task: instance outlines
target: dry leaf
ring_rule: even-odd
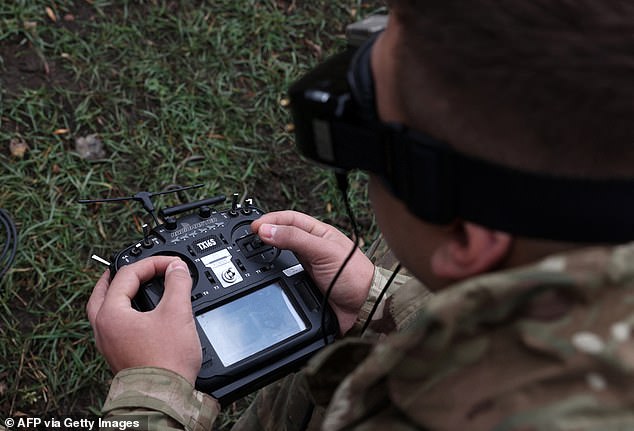
[[[65,128],[60,128],[53,131],[54,136],[55,135],[60,135],[69,133],[69,129]]]
[[[29,146],[25,141],[20,138],[15,138],[11,140],[9,145],[11,154],[12,156],[20,159],[24,157],[26,152],[29,150]]]
[[[212,132],[208,133],[207,137],[211,139],[217,139],[222,140],[226,139],[224,135],[213,133],[215,132]]]
[[[54,22],[57,22],[57,16],[53,10],[53,9],[47,6],[45,9],[46,11],[47,16]]]

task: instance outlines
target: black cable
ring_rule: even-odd
[[[383,297],[394,280],[401,268],[400,262],[396,267],[385,285],[382,289],[373,306],[373,307],[368,316],[361,331],[361,335],[363,335],[368,327]]]
[[[3,244],[2,251],[0,254],[0,282],[4,276],[12,265],[16,255],[18,242],[18,235],[16,225],[8,212],[0,207],[0,222],[2,225],[5,232],[5,243]]]
[[[335,173],[338,187],[342,195],[345,208],[351,223],[354,237],[354,241],[353,246],[335,275],[324,295],[323,300],[322,307],[321,326],[325,345],[328,344],[327,339],[327,333],[325,329],[325,325],[326,315],[325,311],[327,306],[328,300],[337,281],[358,247],[360,239],[357,225],[351,209],[347,194],[348,188],[348,183],[346,174],[340,173]]]
[[[355,219],[349,202],[347,193],[348,189],[348,183],[346,174],[336,173],[336,177],[338,188],[341,192],[345,208],[352,227],[354,238],[354,242],[353,246],[327,289],[323,299],[322,308],[321,325],[324,336],[324,343],[328,345],[325,327],[325,311],[329,297],[336,282],[352,257],[359,245],[360,239],[357,224]],[[401,268],[400,262],[393,272],[377,298],[367,318],[361,331],[361,335],[365,332],[375,313],[383,297],[394,280]]]

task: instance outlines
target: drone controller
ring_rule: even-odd
[[[278,249],[263,243],[258,236],[251,232],[250,224],[264,213],[249,200],[243,205],[239,205],[235,194],[231,207],[222,211],[213,210],[213,206],[224,201],[224,196],[217,197],[164,209],[158,212],[164,222],[151,229],[145,225],[143,238],[115,254],[110,264],[112,277],[124,266],[150,256],[162,255],[177,256],[187,263],[193,282],[191,298],[193,312],[202,350],[202,366],[196,381],[196,388],[213,396],[224,405],[265,385],[298,368],[314,353],[334,340],[338,330],[336,317],[330,309],[322,304],[322,296],[291,251]],[[156,278],[141,286],[131,305],[140,311],[153,310],[160,302],[164,287],[162,278]]]

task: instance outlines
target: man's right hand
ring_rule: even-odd
[[[200,368],[202,357],[201,347],[192,312],[191,299],[192,280],[186,263],[177,258],[169,256],[153,256],[123,267],[117,273],[111,283],[109,279],[109,271],[106,271],[96,284],[86,307],[89,320],[93,329],[97,347],[104,356],[115,374],[121,370],[134,367],[155,367],[167,369],[185,377],[193,386]],[[141,284],[153,278],[164,275],[165,292],[159,304],[153,311],[140,312],[132,308],[131,303]]]
[[[305,214],[293,211],[279,211],[265,214],[251,224],[252,229],[266,243],[281,249],[288,249],[295,253],[320,290],[324,293],[352,248],[353,242],[334,227]],[[341,333],[345,334],[353,325],[361,308],[367,297],[374,272],[374,265],[358,248],[339,278],[330,295],[329,302],[337,316]]]

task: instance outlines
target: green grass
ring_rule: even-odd
[[[101,269],[88,258],[93,252],[106,257],[140,235],[141,221],[149,219],[136,204],[83,206],[76,203],[77,198],[126,196],[141,190],[159,191],[171,185],[204,184],[204,188],[187,193],[189,200],[234,192],[255,197],[257,204],[267,210],[290,208],[302,210],[348,229],[331,176],[296,157],[292,135],[285,130],[290,115],[279,103],[290,83],[313,65],[342,46],[345,25],[376,9],[378,2],[281,1],[138,1],[2,0],[0,6],[0,207],[12,213],[19,227],[20,243],[16,263],[0,285],[0,416],[92,413],[99,411],[112,375],[95,348],[83,308]],[[98,160],[84,160],[75,150],[75,138],[97,133],[104,146],[105,156]],[[352,200],[364,228],[370,231],[374,225],[367,209],[363,175],[354,176]],[[21,139],[30,146],[24,158],[13,157],[8,150],[10,140]],[[179,202],[176,195],[156,200],[159,207]],[[233,408],[221,422],[230,425]],[[46,6],[56,14],[56,22],[47,15]]]

